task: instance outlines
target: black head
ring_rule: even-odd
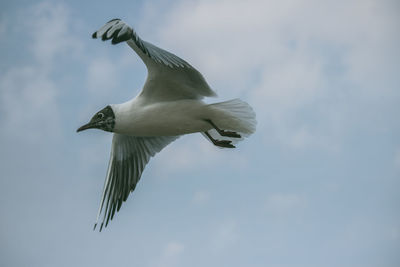
[[[89,123],[86,124],[77,129],[77,133],[78,132],[88,129],[95,128],[100,129],[106,131],[113,132],[113,131],[115,124],[115,115],[111,107],[111,106],[108,105],[103,109],[96,113],[92,118]]]

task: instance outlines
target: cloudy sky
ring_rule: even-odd
[[[79,1],[7,1],[0,3],[0,169],[0,266],[116,266],[170,267],[191,266],[280,266],[399,266],[400,262],[400,62],[400,3],[395,0],[373,1],[261,0],[239,1],[113,1],[90,3]],[[146,70],[142,62],[126,44],[115,46],[90,38],[91,33],[114,17],[121,18],[134,27],[141,37],[184,58],[202,72],[220,98],[205,100],[209,103],[239,97],[251,104],[257,113],[258,131],[234,150],[216,149],[199,134],[184,136],[165,149],[149,163],[137,188],[105,231],[100,233],[91,231],[99,203],[111,145],[111,134],[99,131],[75,132],[78,127],[107,104],[124,102],[138,93],[145,79]]]

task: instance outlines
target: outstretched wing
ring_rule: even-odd
[[[119,210],[122,204],[128,197],[130,193],[134,190],[149,159],[170,143],[178,138],[177,136],[143,137],[137,137],[118,134],[114,134],[112,144],[111,154],[100,206],[94,228],[96,228],[100,216],[103,214],[100,230],[101,231],[103,226],[107,226],[108,222],[113,219],[115,212]]]
[[[92,35],[93,38],[101,38],[103,41],[112,39],[112,44],[115,44],[126,41],[129,46],[138,54],[145,64],[148,70],[148,75],[146,83],[141,93],[149,102],[164,101],[169,101],[183,99],[200,99],[204,97],[217,95],[209,86],[202,75],[197,70],[184,60],[175,55],[141,39],[131,27],[119,19],[114,19],[106,23],[106,24]]]

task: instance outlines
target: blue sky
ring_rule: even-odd
[[[1,167],[0,190],[0,266],[135,266],[155,267],[204,266],[398,266],[400,262],[400,123],[400,70],[399,4],[395,1],[260,1],[128,1],[91,3],[79,1],[3,1],[0,5],[0,147]],[[126,44],[113,45],[89,38],[94,30],[116,16],[132,25],[141,37],[182,57],[202,72],[219,97],[205,100],[210,103],[239,97],[251,104],[257,113],[258,131],[234,150],[221,150],[214,147],[198,134],[181,137],[150,161],[136,189],[106,230],[100,233],[92,231],[106,171],[112,135],[99,131],[75,132],[78,127],[106,104],[124,102],[138,93],[145,79],[146,70],[142,62]]]

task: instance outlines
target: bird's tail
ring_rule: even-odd
[[[256,115],[254,111],[251,106],[247,103],[239,99],[234,99],[227,101],[208,105],[212,114],[211,121],[219,128],[223,130],[232,131],[236,132],[241,136],[240,138],[221,136],[216,129],[208,131],[212,138],[220,140],[227,140],[232,141],[232,145],[239,141],[243,140],[243,137],[247,137],[255,132],[257,123],[256,119]],[[211,139],[204,134],[203,135],[209,140]]]

